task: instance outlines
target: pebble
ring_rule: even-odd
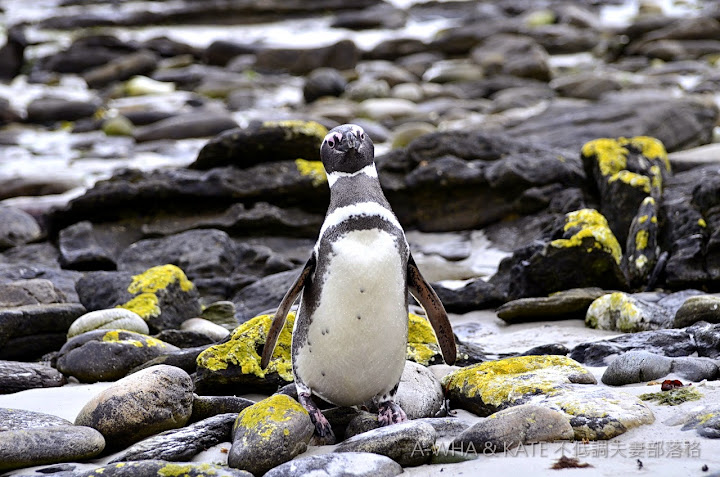
[[[41,230],[39,225],[35,219],[29,214],[19,209],[13,207],[3,206],[0,209],[0,251],[12,247],[28,243],[41,238]]]
[[[112,309],[98,310],[87,313],[83,315],[74,321],[68,330],[68,339],[86,332],[99,329],[115,330],[119,329],[147,335],[150,332],[147,324],[136,312],[121,308],[110,308]]]
[[[670,373],[673,366],[673,359],[643,351],[630,351],[619,356],[612,361],[603,374],[602,378],[602,382],[609,385],[617,386],[632,383],[636,383],[645,382],[664,377]]]

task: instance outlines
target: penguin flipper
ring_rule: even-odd
[[[407,273],[408,286],[411,293],[417,300],[424,309],[438,339],[443,356],[445,362],[450,365],[454,364],[456,357],[456,346],[452,329],[447,314],[441,301],[429,283],[425,280],[411,255],[408,260]]]
[[[287,315],[315,268],[316,262],[314,253],[307,262],[300,274],[285,295],[280,304],[275,314],[266,338],[261,359],[261,369],[265,369],[269,363],[275,348],[277,341],[285,323]]]

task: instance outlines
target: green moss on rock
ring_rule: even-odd
[[[644,401],[654,401],[659,405],[675,406],[688,401],[700,400],[703,396],[703,394],[693,387],[682,387],[680,388],[675,388],[668,391],[663,391],[652,393],[646,393],[639,395],[639,398]]]

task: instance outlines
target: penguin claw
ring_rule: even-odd
[[[329,422],[312,400],[309,393],[305,392],[298,393],[300,403],[307,411],[312,422],[315,427],[315,435],[313,439],[318,443],[315,445],[328,445],[336,443],[336,439],[331,426]]]
[[[403,422],[407,420],[406,414],[398,404],[393,401],[386,401],[378,405],[378,421],[382,427]]]

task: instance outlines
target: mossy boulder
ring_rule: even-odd
[[[200,392],[206,393],[221,392],[230,388],[271,392],[293,380],[291,357],[292,330],[295,318],[295,312],[291,311],[281,332],[272,358],[266,370],[260,368],[260,356],[274,315],[270,314],[256,316],[236,328],[228,341],[211,347],[198,356],[196,384]],[[428,365],[442,362],[442,357],[433,329],[426,319],[413,313],[409,313],[407,355],[408,359],[423,365]]]
[[[483,416],[488,416],[500,410],[523,404],[532,404],[545,407],[564,413],[573,429],[575,439],[609,439],[622,433],[631,428],[655,421],[652,412],[641,402],[633,396],[597,387],[594,376],[574,360],[563,356],[522,356],[466,367],[447,376],[442,380],[446,394],[454,405],[471,411]]]
[[[711,295],[702,295],[698,296],[692,296],[687,299],[677,311],[674,317],[672,326],[675,328],[682,328],[693,324],[702,321],[715,324],[720,323],[720,297]]]
[[[630,333],[668,328],[672,327],[673,318],[669,311],[661,306],[648,302],[629,294],[621,292],[616,292],[597,298],[588,308],[585,319],[586,326],[592,328]]]
[[[257,403],[243,410],[238,416],[233,427],[233,443],[228,456],[228,463],[230,467],[248,470],[256,475],[261,475],[273,468],[290,460],[306,450],[315,429],[306,410],[295,400],[287,395],[276,394]]]
[[[670,165],[664,145],[657,139],[645,136],[629,138],[601,138],[586,143],[581,150],[581,156],[587,175],[593,182],[600,195],[600,210],[607,219],[613,232],[622,244],[626,241],[631,223],[640,206],[648,196],[659,202],[661,197],[663,185],[670,173]]]
[[[124,330],[94,330],[82,334],[70,339],[58,352],[57,369],[65,375],[72,376],[83,382],[112,381],[125,377],[130,370],[159,356],[179,351],[177,347],[146,335]]]
[[[621,267],[622,259],[622,252],[620,244],[610,229],[605,218],[596,209],[580,209],[566,214],[552,225],[541,238],[530,245],[516,250],[512,255],[501,262],[498,272],[490,281],[503,291],[509,300],[521,298],[548,295],[554,292],[575,288],[594,287],[623,290],[627,287],[625,275]]]
[[[201,170],[230,165],[239,168],[246,168],[261,163],[301,159],[308,160],[316,160],[319,156],[319,147],[328,131],[324,126],[312,121],[289,120],[280,121],[253,122],[246,128],[237,128],[224,132],[210,140],[199,153],[197,159],[189,168]]]
[[[185,320],[199,316],[201,312],[201,306],[198,299],[199,295],[195,287],[180,268],[174,265],[168,264],[150,268],[136,275],[120,272],[92,272],[85,275],[77,284],[77,291],[84,306],[91,311],[118,307],[134,312],[146,321],[151,331],[155,332],[167,329],[178,329]]]

